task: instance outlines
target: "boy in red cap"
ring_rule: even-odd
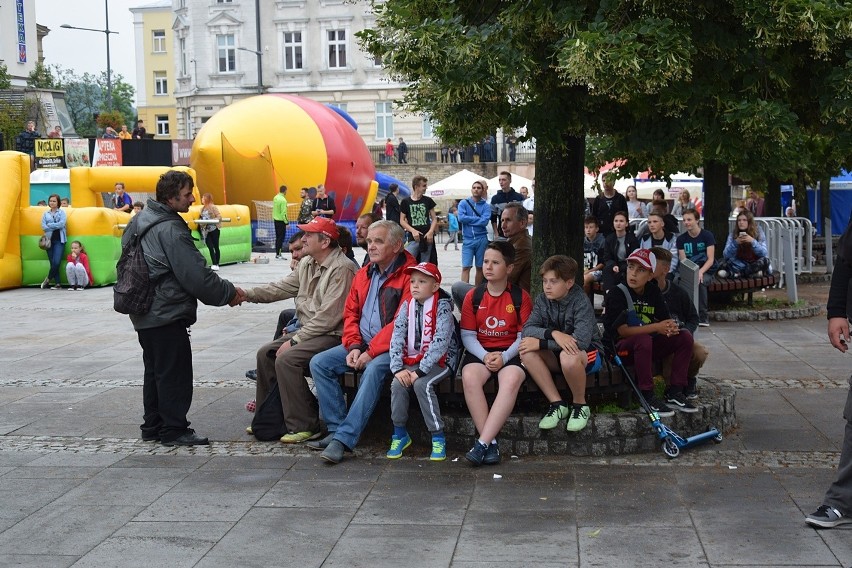
[[[391,417],[395,427],[387,457],[391,459],[400,458],[404,450],[412,444],[411,439],[406,429],[410,396],[410,390],[414,390],[428,429],[432,435],[431,461],[443,461],[446,457],[446,443],[435,386],[452,372],[445,362],[455,326],[453,316],[453,305],[451,297],[440,288],[442,276],[437,266],[429,262],[423,262],[417,265],[406,268],[405,273],[410,274],[410,289],[412,298],[403,302],[396,316],[390,347],[390,369],[394,376],[391,386]]]
[[[692,354],[693,340],[691,334],[681,334],[677,323],[671,317],[662,294],[656,284],[651,281],[656,267],[656,259],[649,249],[639,249],[628,255],[625,282],[610,290],[605,299],[604,325],[606,334],[613,340],[619,353],[627,352],[622,358],[628,363],[633,363],[639,388],[646,401],[662,417],[674,415],[672,407],[684,412],[697,412],[696,408],[684,397],[684,389],[687,384],[687,373]],[[671,383],[665,402],[654,394],[652,365],[655,361],[660,362],[673,353]]]

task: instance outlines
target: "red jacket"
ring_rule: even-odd
[[[359,326],[362,312],[369,290],[371,277],[376,265],[372,262],[358,271],[353,280],[344,308],[344,326],[342,343],[349,352],[355,349],[365,350],[373,358],[389,350],[396,313],[404,301],[410,298],[410,275],[404,273],[405,268],[416,265],[416,261],[411,254],[403,250],[394,262],[398,265],[381,287],[379,300],[380,320],[383,326],[368,345],[364,343]]]
[[[93,286],[94,283],[88,260],[88,256],[85,252],[81,252],[77,260],[74,259],[71,254],[67,254],[67,262],[74,264],[82,264],[87,274],[89,281],[89,286]]]

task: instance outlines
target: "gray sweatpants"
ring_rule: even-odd
[[[838,469],[838,476],[827,491],[823,504],[828,505],[837,509],[847,516],[852,514],[852,379],[850,379],[850,386],[844,411],[844,417],[846,421],[845,432]]]
[[[411,388],[404,387],[395,377],[391,382],[391,416],[393,424],[398,427],[405,427],[407,423],[410,400],[410,392],[413,388],[415,393],[428,430],[433,433],[443,430],[444,424],[440,414],[440,410],[435,387],[439,382],[450,375],[450,369],[446,367],[440,367],[436,365],[428,374],[415,380]],[[416,370],[418,366],[408,366],[409,370]]]

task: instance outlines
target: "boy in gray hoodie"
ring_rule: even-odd
[[[539,423],[540,429],[554,429],[562,418],[567,418],[567,432],[577,432],[585,428],[590,416],[590,409],[586,402],[585,395],[587,374],[596,372],[602,364],[602,356],[593,308],[582,287],[575,282],[578,268],[576,260],[563,255],[556,255],[547,259],[542,265],[540,271],[543,283],[543,292],[535,300],[532,312],[523,329],[523,337],[520,347],[521,359],[528,372],[550,403],[549,410]],[[570,406],[562,399],[552,377],[552,372],[562,372],[571,391],[573,401]]]

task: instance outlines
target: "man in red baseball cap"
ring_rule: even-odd
[[[257,375],[256,398],[259,407],[270,393],[277,381],[284,417],[280,441],[284,443],[299,443],[321,437],[319,418],[315,399],[304,380],[311,359],[317,354],[340,344],[343,331],[343,315],[345,302],[357,268],[345,255],[338,244],[340,233],[334,221],[319,216],[307,223],[298,225],[304,232],[302,253],[303,257],[296,269],[280,281],[245,290],[248,302],[269,303],[295,297],[296,314],[301,326],[262,346],[257,353]],[[257,435],[252,425],[247,431]]]

